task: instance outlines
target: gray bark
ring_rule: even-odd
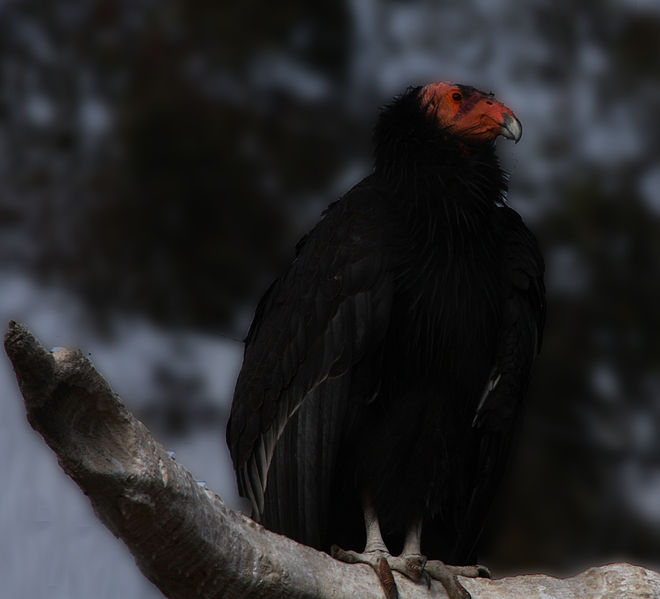
[[[355,598],[382,599],[382,591],[374,574],[368,566],[343,564],[322,553],[266,530],[247,517],[226,507],[218,495],[199,486],[183,467],[171,459],[142,423],[132,416],[96,370],[79,351],[61,350],[51,353],[39,344],[23,325],[11,322],[5,337],[5,348],[12,362],[25,403],[28,420],[56,454],[62,468],[89,498],[99,519],[128,546],[142,572],[170,599],[275,597],[329,599]],[[573,578],[561,580],[546,576],[523,576],[498,580],[460,579],[475,598],[486,599],[524,597],[528,599],[608,597],[660,597],[660,574],[623,563],[589,570]],[[444,589],[434,581],[430,590],[394,573],[402,598],[444,598]]]

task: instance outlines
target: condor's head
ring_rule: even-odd
[[[427,168],[444,178],[452,177],[463,169],[478,166],[491,165],[500,173],[494,150],[494,141],[499,135],[518,142],[522,133],[522,126],[511,110],[492,96],[472,87],[448,82],[440,82],[409,89],[383,108],[374,129],[375,170],[385,175],[388,179],[400,182],[411,178],[423,168]]]
[[[441,129],[468,142],[478,144],[492,141],[500,135],[518,142],[522,133],[522,125],[509,108],[494,99],[493,95],[482,92],[472,87],[448,82],[440,82],[427,85],[418,90],[419,107]]]

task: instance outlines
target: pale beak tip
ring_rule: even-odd
[[[521,138],[522,134],[522,126],[519,120],[515,117],[509,114],[504,114],[501,129],[501,134],[508,139],[512,139],[517,144]]]

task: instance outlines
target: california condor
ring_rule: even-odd
[[[250,499],[254,518],[270,529],[347,561],[369,563],[377,572],[389,598],[397,595],[390,568],[417,580],[440,579],[452,598],[470,597],[454,575],[486,575],[485,568],[444,566],[473,564],[488,508],[505,469],[534,359],[540,347],[545,312],[543,264],[535,239],[506,201],[507,177],[496,158],[495,139],[500,135],[518,142],[522,126],[510,109],[473,87],[444,82],[410,89],[382,110],[374,131],[375,171],[327,209],[320,223],[299,242],[292,265],[268,289],[259,304],[245,343],[244,361],[235,390],[227,436],[241,494]]]

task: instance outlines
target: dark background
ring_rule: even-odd
[[[660,5],[653,0],[531,1],[521,5],[503,0],[454,2],[353,0],[311,3],[300,0],[223,2],[171,0],[0,1],[0,318],[24,320],[46,344],[83,348],[126,401],[186,466],[234,505],[239,505],[224,443],[224,428],[244,335],[260,292],[291,257],[295,240],[316,221],[321,210],[371,170],[370,133],[379,105],[412,84],[451,79],[493,92],[519,116],[525,130],[520,145],[499,143],[503,162],[512,175],[509,199],[537,235],[546,257],[549,310],[543,351],[535,370],[520,453],[499,505],[483,559],[499,574],[534,570],[561,574],[618,559],[657,567],[660,548],[660,39]],[[19,598],[158,597],[133,566],[128,552],[95,520],[85,499],[59,470],[52,454],[26,425],[16,387],[5,361],[1,370],[0,463],[0,577],[9,596]]]

